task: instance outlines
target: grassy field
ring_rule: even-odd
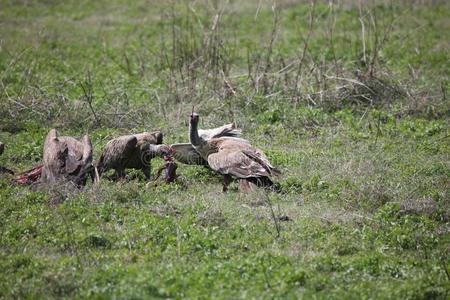
[[[78,137],[90,133],[97,160],[107,140],[121,134],[161,129],[167,143],[187,142],[188,119],[193,105],[200,115],[203,129],[235,121],[243,130],[244,137],[263,150],[283,174],[278,180],[282,193],[239,193],[236,183],[228,193],[221,193],[221,178],[205,168],[179,165],[177,184],[147,187],[142,173],[130,172],[130,180],[118,183],[105,180],[96,189],[90,184],[79,192],[62,185],[45,191],[12,185],[9,177],[0,178],[0,299],[76,298],[103,299],[196,298],[206,299],[448,299],[450,292],[450,148],[449,136],[450,6],[444,1],[336,1],[235,1],[0,1],[0,141],[8,144],[0,164],[21,173],[41,162],[44,139],[50,128]],[[154,170],[164,161],[154,160]]]

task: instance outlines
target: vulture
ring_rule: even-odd
[[[115,170],[115,177],[120,178],[124,178],[125,174],[125,169],[131,168],[132,169],[142,170],[147,180],[150,179],[151,171],[151,159],[157,156],[163,158],[171,153],[170,147],[162,144],[163,136],[161,132],[157,131],[152,133],[146,132],[137,134],[121,136],[113,139],[108,142],[97,164],[97,168],[100,175],[111,169]]]
[[[95,168],[92,163],[93,157],[93,148],[89,136],[85,135],[80,141],[72,137],[66,136],[59,137],[56,130],[52,129],[48,134],[45,141],[44,146],[43,165],[41,179],[42,183],[54,183],[62,180],[72,182],[79,187],[84,186],[87,180],[87,176],[90,175],[93,182],[98,182],[98,175]]]
[[[224,176],[223,191],[227,191],[229,185],[234,177],[239,180],[241,190],[245,192],[254,191],[256,186],[271,187],[274,185],[272,177],[281,173],[272,166],[268,159],[262,151],[252,146],[247,140],[236,137],[222,137],[205,140],[199,133],[198,128],[199,116],[193,112],[190,119],[189,135],[191,144],[204,160],[206,160],[210,168]]]
[[[183,163],[191,165],[199,165],[208,166],[208,161],[203,157],[206,157],[206,148],[200,147],[195,148],[191,143],[180,143],[178,144],[173,144],[170,146],[172,150],[172,154],[174,158]],[[198,135],[203,144],[210,140],[215,138],[226,137],[240,137],[241,133],[241,130],[237,128],[234,123],[230,123],[217,128],[212,129],[198,130]]]
[[[0,174],[7,174],[14,175],[14,172],[11,170],[4,167],[0,166]],[[0,157],[3,153],[5,148],[5,144],[1,142],[0,143]]]

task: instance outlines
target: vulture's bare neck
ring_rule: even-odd
[[[190,139],[190,143],[195,147],[201,146],[202,142],[202,140],[199,136],[198,131],[198,124],[195,122],[190,122],[189,135]]]
[[[163,149],[163,145],[156,145],[150,144],[148,145],[150,152],[152,158],[157,157],[163,158],[164,154]]]

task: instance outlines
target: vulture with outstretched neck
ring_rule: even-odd
[[[245,192],[254,191],[256,186],[269,187],[273,186],[272,177],[281,173],[273,167],[262,151],[252,146],[247,140],[235,137],[223,137],[206,140],[199,135],[198,128],[199,116],[193,112],[190,118],[190,125],[189,132],[190,142],[196,150],[208,163],[211,168],[224,176],[223,191],[226,191],[233,177],[239,180],[241,190]]]
[[[157,132],[145,133],[121,136],[110,140],[106,145],[102,155],[99,160],[97,165],[98,171],[100,175],[111,169],[114,169],[116,177],[120,179],[125,178],[125,169],[133,169],[142,170],[147,180],[150,179],[151,173],[151,160],[158,156],[162,158],[170,154],[170,147],[166,145],[162,145],[163,137],[162,133],[158,131]]]
[[[171,145],[172,153],[173,157],[177,160],[185,164],[194,165],[199,165],[208,166],[208,163],[206,159],[204,159],[206,153],[203,152],[207,149],[199,146],[195,148],[191,143],[180,143]],[[230,123],[217,128],[209,129],[197,129],[199,139],[201,142],[201,144],[206,144],[206,142],[210,140],[215,138],[226,137],[240,137],[241,133],[241,130],[237,128],[234,123]]]
[[[80,187],[85,185],[87,180],[87,176],[90,175],[94,183],[98,181],[98,175],[95,168],[92,163],[93,155],[93,148],[89,136],[85,135],[80,141],[72,137],[66,136],[59,137],[56,130],[52,129],[47,136],[44,145],[43,165],[42,172],[41,181],[45,183],[54,183],[60,181],[69,181]]]

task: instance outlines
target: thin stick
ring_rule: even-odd
[[[180,230],[180,226],[179,221],[180,223],[179,216],[177,216],[176,219],[177,220],[176,225],[176,230],[177,238],[176,236],[177,246],[177,258],[180,259],[181,255],[181,239]]]
[[[446,266],[446,264],[443,256],[441,259],[442,268],[443,268],[448,280],[450,281],[450,274]]]
[[[280,229],[279,224],[276,217],[275,213],[273,209],[273,207],[268,195],[266,193],[265,195],[266,201],[268,204],[271,211],[271,215],[274,222],[277,233],[276,239],[280,237]]]
[[[255,14],[254,19],[256,21],[258,17],[259,13],[261,9],[262,0],[260,0],[258,3],[257,9]]]
[[[361,34],[362,38],[363,54],[363,60],[366,65],[367,60],[366,59],[366,50],[365,33],[365,27],[364,22],[362,18],[362,7],[361,0],[359,2],[359,20],[361,24]]]
[[[311,2],[311,6],[309,19],[308,26],[308,33],[306,38],[304,41],[304,45],[301,58],[300,59],[296,76],[296,83],[295,81],[296,86],[296,90],[298,90],[298,84],[303,65],[309,45],[309,41],[312,34],[314,22],[315,20],[315,14],[316,0],[315,0]]]

